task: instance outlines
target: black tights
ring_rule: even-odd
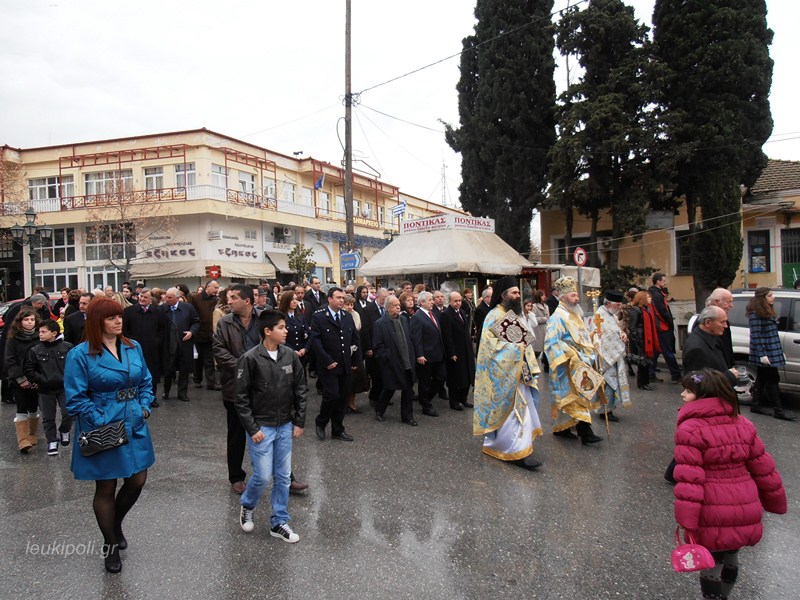
[[[124,482],[115,497],[117,479],[107,480],[97,480],[93,506],[94,512],[100,529],[106,544],[116,544],[118,535],[122,533],[122,522],[128,512],[134,505],[138,499],[147,477],[146,469],[123,480]]]

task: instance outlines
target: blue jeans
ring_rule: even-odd
[[[241,505],[253,510],[272,479],[274,479],[271,496],[272,514],[269,521],[271,527],[288,522],[290,517],[287,510],[290,482],[293,423],[289,422],[278,427],[261,427],[260,431],[265,435],[265,439],[258,443],[254,443],[251,436],[246,437],[253,473],[241,498]]]

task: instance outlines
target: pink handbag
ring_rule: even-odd
[[[691,572],[709,569],[715,567],[715,561],[708,549],[701,545],[697,544],[691,533],[685,531],[684,539],[685,543],[681,544],[680,533],[680,526],[677,526],[675,534],[676,547],[671,554],[672,566],[676,572]]]

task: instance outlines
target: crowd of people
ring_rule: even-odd
[[[309,487],[296,479],[291,467],[292,441],[305,429],[308,381],[313,378],[322,402],[313,424],[318,440],[354,441],[346,426],[347,415],[362,413],[358,395],[365,392],[376,421],[384,423],[396,392],[400,392],[400,421],[416,427],[415,402],[424,416],[437,418],[436,398],[445,399],[453,412],[473,409],[473,435],[483,436],[483,453],[532,471],[543,464],[534,455],[534,440],[544,432],[538,411],[540,371],[548,375],[552,435],[590,445],[603,441],[592,421],[620,423],[619,411],[632,403],[627,377],[635,375],[638,388],[646,391],[662,381],[655,366],[662,355],[672,382],[683,386],[686,405],[679,416],[676,453],[664,476],[676,486],[676,517],[689,530],[703,533],[719,564],[701,578],[704,593],[720,594],[735,582],[735,548],[704,530],[715,507],[692,496],[691,487],[707,485],[697,479],[697,455],[685,447],[699,442],[685,431],[698,429],[697,420],[714,414],[730,421],[728,445],[745,445],[747,453],[717,460],[712,469],[728,468],[732,461],[755,479],[767,510],[785,512],[785,495],[773,463],[751,426],[736,420],[739,411],[733,386],[738,382],[727,319],[733,298],[727,289],[715,290],[694,322],[683,349],[682,366],[676,361],[674,323],[663,273],[655,273],[650,289],[606,290],[588,328],[576,282],[569,277],[558,278],[548,296],[539,289],[523,300],[517,279],[505,276],[483,291],[476,305],[472,290],[432,290],[405,280],[397,289],[330,285],[325,291],[317,277],[304,284],[250,286],[236,283],[222,290],[214,279],[192,292],[180,284],[165,290],[125,285],[122,290],[61,290],[61,299],[51,307],[42,289],[7,311],[4,324],[3,400],[16,403],[15,427],[20,451],[27,454],[36,445],[40,418],[50,456],[77,437],[71,465],[76,478],[96,481],[93,509],[104,540],[106,570],[121,571],[120,551],[128,546],[122,530],[123,519],[136,502],[155,458],[146,420],[160,399],[167,402],[174,386],[177,400],[190,403],[189,383],[219,392],[227,415],[226,457],[231,490],[241,496],[239,520],[243,532],[255,530],[254,510],[272,481],[270,534],[291,543],[300,540],[289,524],[288,497]],[[778,368],[783,363],[770,289],[759,288],[747,310],[751,323],[751,362],[759,369],[751,411],[793,421],[780,402]],[[108,428],[123,423],[124,434],[110,440]],[[708,413],[697,413],[699,399],[710,399]],[[248,480],[243,463],[247,449],[253,472]],[[91,453],[86,449],[99,440],[110,447]],[[758,542],[760,530],[743,539],[742,545]]]

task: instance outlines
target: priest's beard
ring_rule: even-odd
[[[503,307],[508,311],[514,311],[517,315],[522,316],[523,312],[521,298],[514,300],[508,298],[504,298],[502,302]]]
[[[584,312],[580,303],[578,303],[571,305],[565,302],[562,302],[562,305],[570,312],[582,318],[584,317]]]

